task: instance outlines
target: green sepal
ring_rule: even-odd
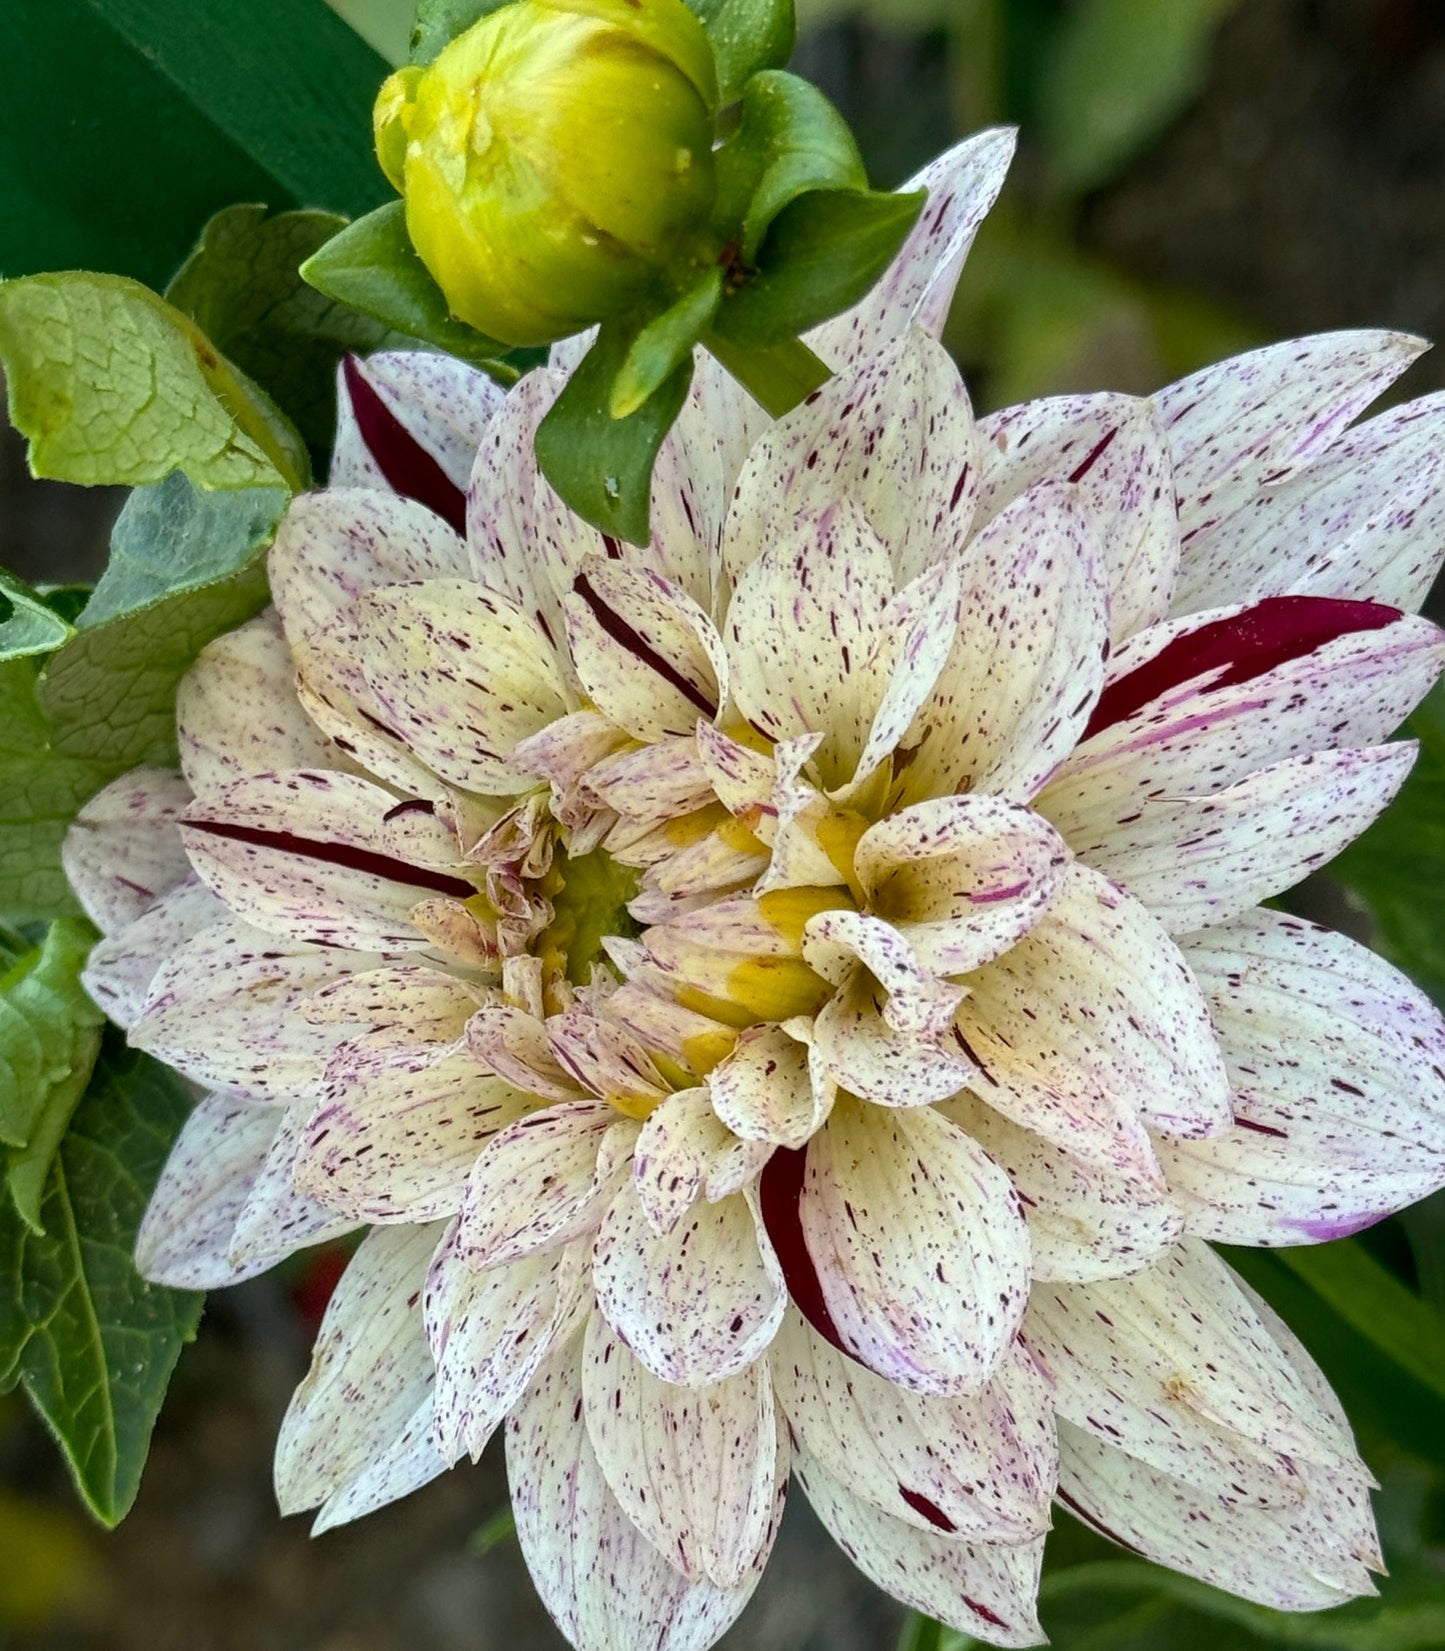
[[[721,268],[715,266],[705,271],[692,287],[668,309],[653,317],[635,336],[609,392],[609,411],[614,419],[626,418],[634,412],[689,358],[693,348],[709,330],[722,298],[724,277]]]
[[[508,382],[515,379],[516,371],[497,359],[509,348],[451,316],[446,298],[413,248],[406,229],[404,203],[398,199],[344,228],[301,266],[302,279],[318,291],[402,333],[479,366]]]
[[[385,324],[317,291],[300,278],[300,265],[345,227],[348,220],[332,213],[296,210],[270,215],[262,205],[237,205],[220,212],[205,225],[197,246],[165,292],[166,300],[192,318],[218,349],[263,388],[289,416],[316,455],[329,454],[335,422],[335,366],[346,351],[370,351],[404,342],[404,337]]]
[[[925,193],[897,194],[857,191],[815,190],[797,197],[776,216],[760,251],[757,272],[724,299],[715,323],[714,332],[739,343],[762,345],[789,339],[848,309],[865,295],[893,261],[922,209]]]
[[[10,659],[50,653],[62,645],[72,633],[70,622],[26,582],[0,567],[0,659]]]
[[[430,64],[449,43],[483,18],[513,0],[419,0],[412,32],[410,62],[420,65]]]
[[[744,267],[754,265],[767,232],[781,211],[809,190],[867,191],[867,172],[849,127],[829,100],[810,83],[792,74],[769,71],[755,75],[745,87],[739,129],[717,153],[718,196],[713,225],[720,237],[736,242],[737,255]]]
[[[651,475],[656,456],[686,397],[693,367],[690,352],[644,403],[624,419],[611,416],[610,393],[640,328],[616,322],[603,325],[594,344],[536,430],[535,448],[539,466],[566,505],[603,532],[641,546],[649,543]]]
[[[121,1033],[106,1031],[94,1072],[51,1166],[41,1211],[44,1235],[33,1233],[8,1204],[0,1204],[0,1391],[21,1385],[53,1434],[88,1507],[107,1527],[118,1523],[134,1502],[157,1414],[180,1350],[194,1335],[203,1298],[197,1293],[154,1286],[137,1275],[132,1258],[141,1219],[172,1144],[191,1106],[182,1080],[145,1055],[126,1048]]]
[[[216,349],[191,319],[134,280],[87,272],[63,272],[0,282],[0,357],[7,372],[10,420],[30,440],[29,457],[34,475],[84,484],[151,484],[180,468],[202,488],[240,488],[280,483],[297,492],[309,483],[309,462],[304,443],[268,397]]]
[[[719,96],[723,104],[731,103],[742,95],[749,79],[758,72],[784,66],[792,54],[796,36],[793,0],[686,0],[690,8],[702,20],[712,45],[716,64]]]

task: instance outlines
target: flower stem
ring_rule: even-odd
[[[742,344],[710,332],[703,340],[705,347],[766,411],[778,418],[801,403],[832,376],[832,371],[801,340],[796,338],[772,345]]]

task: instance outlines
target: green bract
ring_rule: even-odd
[[[711,210],[714,193],[712,149],[716,81],[712,53],[702,26],[681,1],[518,0],[483,19],[447,46],[428,69],[402,69],[384,85],[376,109],[377,148],[383,167],[404,196],[409,237],[458,317],[513,345],[545,344],[628,308],[659,272],[687,257]]]

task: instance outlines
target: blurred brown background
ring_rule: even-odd
[[[1421,0],[1216,0],[1192,55],[1149,130],[1108,167],[1072,146],[1071,132],[1096,131],[1137,88],[1109,91],[1110,66],[1041,69],[1041,86],[1005,83],[1028,71],[1030,40],[1071,25],[1087,0],[882,0],[858,11],[814,1],[795,67],[820,81],[856,124],[878,182],[893,184],[964,129],[1007,114],[1034,116],[1000,214],[982,238],[948,334],[984,407],[1054,390],[1108,387],[1145,392],[1205,359],[1275,337],[1343,326],[1382,325],[1445,336],[1445,6]],[[0,1612],[11,1645],[39,1651],[497,1651],[562,1645],[536,1602],[513,1540],[481,1552],[473,1536],[506,1501],[499,1455],[353,1527],[310,1542],[303,1521],[277,1518],[269,1489],[269,1455],[279,1416],[305,1365],[307,1323],[321,1280],[294,1276],[259,1280],[211,1301],[197,1344],[184,1355],[135,1512],[113,1536],[86,1527],[49,1442],[17,1398],[0,1402]],[[879,1651],[893,1644],[902,1613],[859,1579],[798,1502],[762,1589],[724,1646],[741,1651]],[[119,497],[28,480],[21,445],[8,431],[0,445],[0,561],[38,582],[94,578]],[[1445,384],[1445,355],[1411,371],[1408,394]],[[376,3],[335,1],[371,27],[393,27]],[[1007,29],[1013,70],[998,73],[999,31]]]

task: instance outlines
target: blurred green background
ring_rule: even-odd
[[[1023,128],[1019,161],[970,261],[947,333],[981,410],[1072,388],[1148,391],[1204,362],[1269,339],[1341,326],[1386,325],[1437,336],[1445,326],[1445,6],[1430,0],[801,0],[797,69],[822,84],[855,126],[877,184],[893,185],[960,134],[1002,120]],[[199,1341],[183,1357],[134,1513],[113,1535],[88,1527],[44,1435],[18,1398],[0,1401],[0,1644],[43,1651],[499,1651],[562,1645],[534,1598],[514,1543],[484,1534],[505,1496],[500,1457],[454,1473],[404,1504],[312,1544],[301,1521],[278,1520],[269,1489],[269,1451],[335,1264],[328,1258],[211,1298]],[[1292,1645],[1339,1651],[1445,1651],[1445,1245],[1445,1205],[1438,1200],[1367,1235],[1364,1276],[1324,1261],[1308,1278],[1265,1256],[1249,1268],[1337,1381],[1383,1489],[1378,1505],[1393,1573],[1383,1599],[1322,1618],[1276,1619],[1130,1562],[1063,1520],[1051,1546],[1043,1621],[1066,1651],[1162,1651]],[[335,159],[307,147],[309,111],[330,96],[326,65],[300,63],[296,83],[270,87],[275,143],[243,146],[247,64],[233,65],[237,107],[214,127],[160,98],[105,31],[71,27],[48,0],[0,0],[0,47],[12,62],[59,64],[52,81],[23,76],[0,110],[0,274],[84,263],[163,283],[211,212],[238,199],[361,210],[385,192],[357,130],[355,150]],[[1381,945],[1437,995],[1445,989],[1445,704],[1437,694],[1418,722],[1427,752],[1397,812],[1295,903]],[[903,1613],[854,1573],[797,1500],[759,1597],[723,1644],[733,1651],[889,1651],[904,1630]],[[37,581],[94,578],[120,495],[28,480],[21,444],[7,432],[0,449],[0,562]],[[330,0],[381,59],[400,60],[410,24],[408,0]],[[137,146],[118,190],[105,122],[120,111]],[[1404,1316],[1392,1333],[1370,1315],[1380,1280],[1401,1292]],[[1402,395],[1445,384],[1445,369],[1428,357],[1406,379]],[[333,51],[365,78],[367,49],[338,28]],[[319,0],[264,0],[267,17],[312,16]],[[917,1625],[906,1630],[912,1651],[963,1644]],[[161,65],[183,87],[185,49]],[[51,123],[53,143],[33,143],[37,119]]]

